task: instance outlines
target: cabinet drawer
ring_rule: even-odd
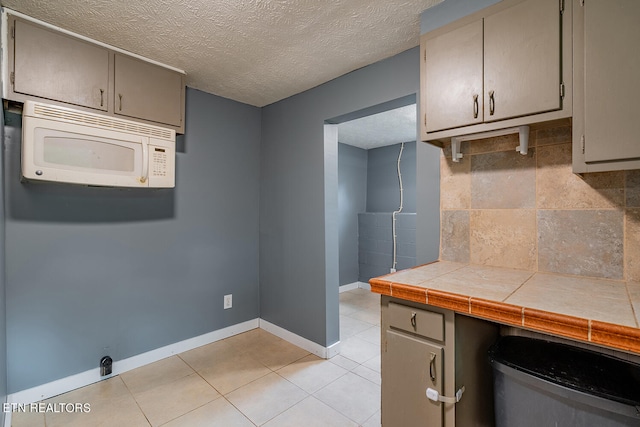
[[[428,311],[390,302],[388,311],[389,317],[389,323],[390,327],[401,330],[413,333],[432,339],[440,341],[444,341],[444,318],[443,314]]]

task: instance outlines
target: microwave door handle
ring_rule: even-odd
[[[140,177],[140,181],[143,185],[144,184],[146,183],[148,178],[149,164],[149,149],[147,141],[142,141],[142,176]]]

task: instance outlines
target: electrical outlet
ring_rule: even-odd
[[[109,356],[104,356],[100,361],[100,372],[101,376],[104,376],[112,374],[112,366],[113,362],[111,357]]]
[[[228,309],[232,308],[232,294],[229,294],[224,296],[224,309]]]

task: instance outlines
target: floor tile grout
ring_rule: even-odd
[[[380,404],[379,400],[380,384],[375,380],[381,371],[375,369],[380,345],[379,298],[360,289],[340,293],[340,332],[341,352],[332,359],[310,358],[308,367],[302,360],[313,355],[264,330],[256,329],[175,355],[181,363],[165,361],[163,367],[169,367],[176,377],[163,383],[161,376],[168,372],[143,371],[133,370],[105,381],[119,381],[121,386],[96,383],[91,395],[97,395],[90,403],[97,408],[94,412],[112,415],[108,407],[114,399],[132,401],[130,419],[137,419],[139,425],[153,426],[152,419],[165,425],[188,425],[183,423],[201,417],[233,417],[232,425],[253,426],[291,422],[291,417],[295,416],[295,424],[305,425],[304,417],[330,417],[341,426],[351,422],[358,426],[379,425]],[[148,400],[162,386],[169,394],[161,389],[159,398],[170,398],[174,392],[179,396],[196,390],[216,392],[217,396],[203,403],[187,398],[177,404],[169,399],[173,413]],[[39,419],[34,417],[32,424],[25,416],[21,423],[15,413],[13,427],[45,427],[55,422],[71,425],[85,425],[79,414],[67,422],[61,419],[48,421],[46,415]],[[306,412],[309,407],[322,408],[322,415]],[[217,355],[216,363],[211,364],[208,351]],[[141,406],[139,399],[142,393],[147,393],[145,405]],[[317,375],[323,375],[328,382],[317,383]],[[261,348],[266,346],[273,353],[261,354]],[[284,396],[274,396],[271,390],[279,390]],[[378,396],[372,402],[361,395]],[[353,391],[354,384],[368,392]],[[111,390],[121,389],[120,394],[110,395]],[[349,325],[342,325],[345,318],[353,320]],[[230,366],[228,370],[217,371],[226,364]],[[223,385],[224,393],[213,384]],[[142,391],[133,393],[131,385]],[[242,354],[242,363],[234,359]],[[241,363],[236,371],[233,363]],[[351,392],[343,391],[340,387],[347,387]],[[212,415],[211,410],[223,412]],[[147,390],[144,384],[153,384]],[[204,401],[210,397],[202,395]],[[183,390],[176,387],[188,387]]]

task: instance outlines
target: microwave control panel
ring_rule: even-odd
[[[156,146],[149,146],[149,172],[150,186],[155,187],[166,187],[173,188],[175,184],[174,169],[175,171],[175,154],[173,149]]]
[[[167,176],[167,154],[165,149],[155,147],[153,149],[151,161],[152,166],[151,170],[152,176],[162,177]]]

